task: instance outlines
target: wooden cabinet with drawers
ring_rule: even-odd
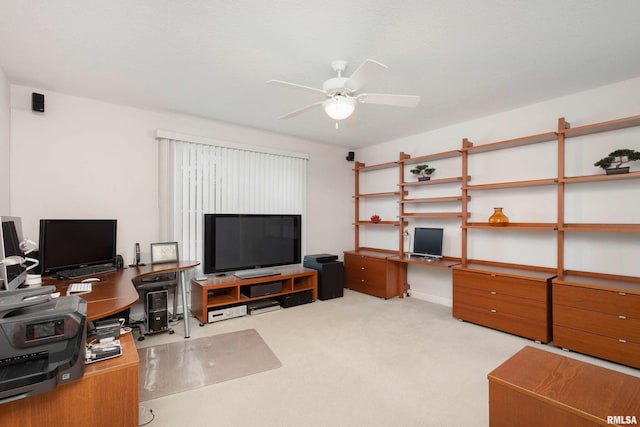
[[[456,318],[546,343],[551,340],[551,279],[555,276],[552,272],[528,270],[475,264],[453,267],[453,314]]]
[[[584,353],[634,367],[640,368],[640,283],[636,283],[606,278],[586,277],[566,275],[562,280],[558,279],[553,280],[553,324],[554,344],[559,347]]]
[[[379,297],[387,299],[398,295],[397,282],[394,278],[393,267],[387,261],[388,254],[377,253],[372,251],[345,251],[344,256],[345,287]]]

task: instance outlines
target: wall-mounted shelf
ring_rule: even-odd
[[[503,225],[497,226],[486,223],[478,222],[471,222],[461,226],[464,228],[469,228],[499,230],[529,230],[552,231],[557,230],[557,223],[510,223]]]
[[[618,174],[608,175],[604,174],[580,176],[560,178],[559,181],[566,183],[578,183],[582,182],[605,181],[621,180],[632,179],[636,179],[640,178],[640,172],[632,172],[624,174]]]
[[[411,157],[407,155],[402,159],[398,162],[403,164],[408,165],[420,163],[437,160],[456,157],[460,156],[461,153],[460,150],[453,150],[444,152],[437,153],[424,155],[416,157]]]
[[[462,201],[462,196],[452,196],[450,197],[434,197],[426,198],[404,199],[398,202],[404,204],[421,203],[439,203],[454,202],[458,202]]]
[[[505,182],[485,184],[469,185],[464,186],[463,188],[469,190],[484,190],[517,187],[540,186],[548,185],[552,185],[556,184],[558,180],[554,178],[549,179],[529,180],[519,181]]]
[[[557,140],[557,132],[548,132],[544,133],[507,140],[486,144],[476,146],[472,145],[463,149],[470,153],[479,153],[504,149],[518,147],[526,145],[555,141]]]
[[[567,138],[612,131],[618,130],[626,128],[640,126],[640,115],[630,117],[581,126],[573,128],[566,126],[558,130]],[[565,120],[564,123],[569,124]]]
[[[396,161],[392,161],[394,162],[388,162],[370,165],[368,167],[365,163],[357,162],[353,170],[366,171],[368,171],[384,169],[398,166],[398,162]]]
[[[383,227],[392,226],[399,226],[402,224],[398,221],[381,221],[377,223],[376,223],[369,221],[358,221],[353,224],[353,225],[364,226]]]
[[[579,232],[611,232],[615,233],[619,232],[626,233],[636,233],[640,232],[640,224],[606,224],[602,223],[594,224],[588,224],[584,223],[582,224],[577,223],[573,224],[565,224],[558,227],[560,231]]]
[[[374,193],[362,194],[354,195],[353,198],[368,198],[387,197],[396,196],[396,197],[400,195],[400,194],[399,190],[395,192],[386,192]]]
[[[428,213],[404,213],[400,218],[412,218],[416,219],[421,218],[421,219],[448,218],[460,218],[464,215],[460,212],[430,212]]]
[[[423,181],[401,182],[398,186],[404,187],[408,187],[423,186],[430,185],[445,184],[458,182],[462,182],[462,177],[450,177],[452,178],[430,179],[432,180]]]

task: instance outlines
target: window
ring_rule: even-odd
[[[158,130],[159,148],[159,173],[160,241],[178,241],[181,247],[180,258],[187,260],[203,260],[203,217],[205,213],[290,214],[303,214],[303,249],[304,253],[306,189],[306,155],[205,139],[196,137],[188,137]]]

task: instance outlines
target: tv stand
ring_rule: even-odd
[[[259,300],[311,290],[313,302],[317,299],[317,271],[300,266],[277,269],[278,275],[274,277],[273,275],[243,279],[233,276],[211,277],[206,280],[191,280],[191,310],[193,314],[200,322],[201,327],[208,322],[208,311],[214,308],[233,305],[240,305]],[[242,293],[242,289],[254,285],[266,284],[275,281],[282,282],[282,288],[281,292],[253,297],[248,297]]]

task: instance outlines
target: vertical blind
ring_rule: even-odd
[[[301,214],[303,218],[303,237],[305,224],[306,188],[306,156],[274,152],[264,152],[241,148],[164,138],[158,138],[160,143],[159,154],[159,179],[160,235],[161,241],[177,241],[180,245],[180,259],[203,260],[203,218],[206,213],[275,214]]]

